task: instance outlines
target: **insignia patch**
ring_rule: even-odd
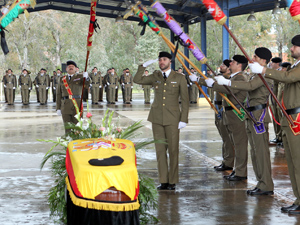
[[[74,79],[73,81],[77,81],[81,79],[82,78],[76,78],[78,79]]]
[[[170,82],[173,83],[178,83],[176,82]]]

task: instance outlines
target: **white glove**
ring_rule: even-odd
[[[124,86],[126,84],[123,83],[120,85]]]
[[[16,87],[13,87],[13,89],[16,89]]]
[[[56,87],[53,87],[54,90],[56,90]]]
[[[231,86],[231,81],[230,80],[225,78],[222,76],[215,76],[215,80],[217,80],[217,83],[220,85]]]
[[[205,81],[208,87],[212,87],[215,81],[211,78],[207,78],[209,79],[205,79]]]
[[[40,86],[36,85],[37,88]]]
[[[116,86],[115,89],[118,89],[118,86]]]
[[[193,82],[197,81],[197,76],[193,74],[189,76],[189,79]]]
[[[148,61],[143,64],[143,67],[146,67],[152,64],[152,63],[156,63],[154,62],[158,61],[158,57],[157,59],[151,60]]]
[[[83,77],[87,79],[88,77],[88,72],[83,72]]]
[[[186,127],[187,123],[183,122],[180,121],[178,125],[178,129],[182,129],[182,128]]]
[[[257,62],[252,62],[254,63],[249,63],[248,65],[251,71],[251,72],[261,74],[263,71],[264,67],[262,66]]]
[[[92,87],[92,84],[90,84],[90,87]]]
[[[31,88],[28,89],[31,90]]]
[[[4,85],[4,88],[6,88],[6,85]]]
[[[101,86],[100,84],[99,88],[103,87]]]
[[[46,87],[46,90],[50,89],[48,88],[50,87]]]
[[[107,81],[107,85],[110,85],[109,81],[108,83]]]
[[[60,116],[62,115],[61,110],[57,110],[57,115]]]
[[[133,86],[130,87],[133,88]]]

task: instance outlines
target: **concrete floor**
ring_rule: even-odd
[[[236,224],[271,225],[300,224],[300,216],[290,216],[280,212],[280,207],[292,204],[294,197],[292,191],[283,150],[270,147],[275,188],[275,196],[261,196],[257,197],[247,196],[246,190],[255,187],[256,181],[253,171],[249,153],[248,172],[248,180],[244,182],[228,182],[221,177],[228,172],[215,172],[213,166],[221,164],[221,139],[214,124],[214,112],[209,107],[205,100],[201,99],[196,105],[191,105],[188,126],[181,130],[180,153],[180,181],[175,192],[167,191],[159,192],[159,209],[152,213],[161,220],[158,224],[167,225],[225,225]],[[21,105],[20,96],[17,96],[15,105],[9,106],[2,101],[0,105],[0,141],[0,225],[29,224],[46,225],[54,223],[49,217],[49,209],[47,203],[47,194],[49,189],[53,184],[48,164],[41,172],[39,166],[43,156],[49,149],[51,144],[37,141],[37,139],[54,139],[64,133],[61,117],[56,116],[55,103],[50,102],[46,105],[40,106],[32,96],[31,105],[25,106]],[[120,116],[121,127],[140,119],[144,125],[140,138],[152,138],[151,124],[146,121],[150,105],[144,105],[142,94],[135,94],[132,105],[123,105],[120,98],[118,104],[109,106],[104,103],[97,105],[90,105],[90,110],[93,115],[93,122],[100,121],[107,108],[116,111],[116,116]],[[138,169],[147,174],[157,182],[156,158],[154,148],[152,146],[138,152]],[[270,139],[274,138],[273,128],[270,123]]]

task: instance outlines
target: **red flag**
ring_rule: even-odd
[[[290,13],[293,19],[293,20],[298,21],[296,20],[300,20],[300,1],[298,0],[287,0],[287,5],[289,8]]]
[[[221,25],[222,25],[226,22],[227,18],[227,17],[220,8],[217,3],[213,0],[202,0],[203,4],[204,4],[208,11],[217,22]]]
[[[92,37],[94,33],[95,24],[96,14],[96,8],[97,0],[92,0],[91,2],[90,19],[89,30],[87,40],[87,50],[90,51],[92,46]]]

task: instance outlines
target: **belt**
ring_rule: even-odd
[[[266,108],[267,105],[265,104],[260,104],[262,105],[258,105],[246,108],[248,110],[246,111],[250,111],[249,112],[258,110]]]
[[[47,85],[43,83],[44,84],[41,83],[38,83],[38,85]]]
[[[20,84],[23,85],[27,85],[29,84],[23,83]]]
[[[224,110],[227,111],[233,110],[233,107],[231,106],[224,106]],[[234,105],[239,109],[240,107],[240,105]]]
[[[73,99],[80,99],[81,97],[81,95],[68,95],[70,96],[66,96],[62,97],[63,100],[75,98]]]
[[[124,83],[127,84],[131,84],[131,82],[126,82],[128,83]]]
[[[296,107],[298,108],[288,109],[287,108],[286,112],[288,115],[300,113],[300,107]]]
[[[99,84],[101,82],[95,82],[97,83],[93,82],[91,83],[94,84]]]
[[[214,104],[218,105],[222,105],[222,101],[214,101]]]

